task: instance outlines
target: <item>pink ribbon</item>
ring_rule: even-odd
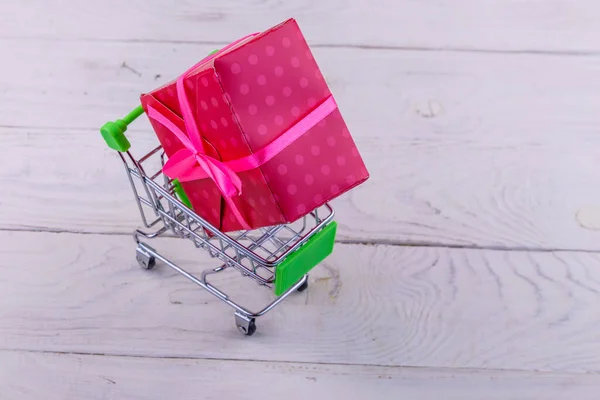
[[[235,160],[223,162],[206,154],[200,133],[184,90],[184,78],[200,65],[208,61],[240,42],[257,34],[252,34],[230,44],[218,52],[212,54],[195,65],[178,78],[176,85],[179,102],[186,130],[186,134],[164,115],[153,107],[148,106],[148,116],[163,125],[177,137],[185,147],[178,151],[170,157],[163,168],[163,173],[172,179],[176,178],[183,182],[208,178],[214,181],[237,219],[245,230],[250,230],[250,226],[232,200],[232,196],[239,196],[242,192],[242,183],[236,172],[241,172],[259,167],[277,155],[337,108],[335,100],[330,96],[312,111],[277,138],[260,150],[251,155]]]

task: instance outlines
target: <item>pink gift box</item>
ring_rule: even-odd
[[[169,160],[164,173],[179,179],[196,213],[224,232],[292,222],[368,179],[369,174],[319,68],[295,20],[290,19],[266,31],[244,38],[195,66],[181,77],[179,87],[176,80],[141,97],[142,104]],[[193,121],[185,120],[185,103],[189,104],[189,115]],[[201,144],[194,144],[192,133]]]

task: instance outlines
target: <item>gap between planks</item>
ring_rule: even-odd
[[[120,359],[71,355],[0,352],[6,363],[0,366],[0,385],[4,386],[0,399],[54,399],[92,399],[125,398],[146,399],[195,398],[200,392],[205,399],[235,398],[240,399],[272,398],[301,399],[329,399],[333,398],[356,399],[371,398],[375,394],[377,399],[438,399],[443,392],[443,399],[522,399],[526,398],[547,399],[565,398],[594,399],[600,382],[596,376],[578,374],[473,370],[467,371],[430,368],[392,368],[285,363],[262,363],[213,360],[166,360],[131,358]],[[36,386],[31,385],[30,376],[36,376]],[[233,378],[223,384],[224,376]]]
[[[407,371],[413,370],[417,371],[428,370],[435,370],[441,372],[476,373],[484,371],[487,373],[528,373],[551,374],[586,375],[595,375],[595,373],[579,371],[571,372],[540,371],[515,368],[486,368],[454,367],[444,366],[438,367],[403,365],[397,365],[358,363],[307,361],[279,360],[281,361],[274,361],[279,364],[310,365],[338,367],[360,367],[393,369]],[[273,364],[273,361],[263,359],[225,358],[205,356],[192,357],[188,356],[133,355],[125,353],[105,353],[83,352],[55,351],[4,348],[0,348],[0,352],[11,353],[23,353],[47,355],[121,358],[161,360],[198,361],[220,361],[236,363],[248,363]]]
[[[336,44],[314,43],[310,45],[311,49],[345,49],[398,51],[415,52],[435,52],[489,54],[514,55],[564,56],[587,57],[600,57],[600,51],[592,51],[561,49],[550,50],[530,49],[518,49],[478,48],[443,46],[438,47],[430,46],[409,46],[354,44]],[[142,44],[158,44],[216,46],[225,46],[230,43],[223,41],[168,40],[148,39],[110,39],[88,38],[75,39],[71,38],[31,37],[6,37],[0,39],[6,41],[12,40],[17,41],[49,42],[72,43],[87,43]]]
[[[384,239],[364,240],[366,239],[352,239],[342,238],[335,240],[335,243],[348,245],[371,246],[379,246],[428,248],[449,249],[474,250],[484,250],[504,252],[537,252],[541,253],[568,252],[590,254],[600,254],[600,250],[560,248],[517,247],[489,246],[443,244],[433,242],[421,242],[399,241]],[[16,228],[0,228],[0,232],[23,232],[40,233],[63,234],[97,235],[112,236],[132,236],[134,229],[131,234],[117,231],[82,231],[63,229],[39,228]],[[160,238],[165,238],[178,239],[178,237],[171,234],[163,234]]]

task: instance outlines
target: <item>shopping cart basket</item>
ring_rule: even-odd
[[[172,180],[162,173],[165,154],[160,145],[138,159],[130,151],[131,144],[125,135],[128,125],[145,112],[140,105],[122,119],[106,123],[101,129],[102,136],[110,148],[117,151],[125,167],[144,226],[154,231],[148,233],[137,229],[133,235],[137,244],[136,258],[141,267],[152,270],[157,260],[170,267],[235,309],[235,324],[244,335],[252,335],[256,329],[255,319],[267,313],[292,293],[305,290],[308,285],[308,272],[332,252],[337,226],[333,220],[334,210],[328,203],[293,223],[267,227],[254,230],[223,233],[194,212],[185,193],[177,180]],[[166,258],[142,240],[155,238],[169,231],[177,237],[191,240],[197,248],[205,249],[210,256],[219,260],[223,263],[216,268],[203,271],[198,278]],[[254,312],[233,301],[228,295],[207,280],[208,276],[232,268],[240,272],[243,277],[248,277],[260,285],[275,290],[275,299],[261,310]]]

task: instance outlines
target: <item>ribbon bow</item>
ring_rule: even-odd
[[[206,178],[207,177],[213,180],[221,192],[227,197],[237,196],[241,194],[242,183],[238,175],[229,166],[213,157],[206,155],[201,140],[198,134],[191,134],[189,137],[183,132],[173,123],[150,105],[148,108],[148,116],[165,126],[168,129],[181,141],[185,148],[178,151],[169,158],[163,168],[164,174],[170,177],[176,178],[183,182]]]

